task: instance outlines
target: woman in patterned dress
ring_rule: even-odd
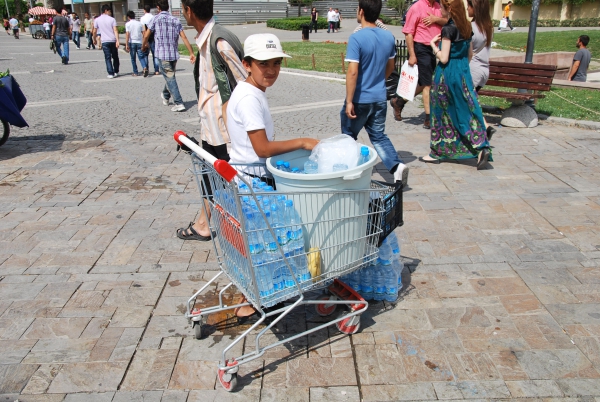
[[[450,20],[442,29],[441,35],[434,37],[431,42],[434,53],[439,62],[435,70],[430,100],[431,108],[431,125],[430,154],[421,158],[425,162],[436,163],[447,160],[459,160],[477,158],[477,170],[483,169],[492,158],[482,113],[472,79],[469,66],[471,47],[472,27],[466,16],[466,10],[462,0],[441,0],[441,4],[448,12]]]

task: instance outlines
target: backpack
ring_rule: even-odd
[[[232,33],[218,24],[213,25],[210,41],[210,47],[211,61],[222,102],[224,104],[228,101],[237,84],[237,80],[230,69],[228,65],[217,50],[217,43],[220,38],[229,43],[241,61],[244,56],[243,46],[236,35]],[[195,90],[199,98],[200,81],[199,80],[199,51],[198,51],[194,68]]]

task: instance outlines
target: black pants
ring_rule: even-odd
[[[311,22],[309,26],[310,32],[311,34],[312,32],[313,28],[316,34],[317,32],[317,22],[318,21],[314,20],[312,21]]]

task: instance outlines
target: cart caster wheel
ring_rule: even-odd
[[[218,374],[219,381],[223,387],[227,392],[232,392],[237,388],[238,380],[237,373],[227,374],[224,370],[220,370],[219,369]]]
[[[194,334],[196,339],[199,340],[203,339],[207,337],[207,331],[205,330],[205,326],[202,319],[198,321],[195,321],[193,325],[194,329]]]
[[[336,323],[336,325],[339,331],[345,334],[350,335],[354,334],[358,332],[360,328],[360,316],[354,316],[352,317],[348,317],[343,320]]]
[[[315,304],[315,310],[317,314],[323,317],[329,316],[335,312],[337,308],[336,304],[329,305],[329,306],[325,304]],[[321,300],[325,301],[332,300],[330,296],[324,295],[326,296],[322,296],[318,299]]]

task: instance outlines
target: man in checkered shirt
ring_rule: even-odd
[[[155,54],[159,62],[160,70],[166,81],[165,86],[161,94],[163,105],[168,106],[171,96],[175,104],[171,111],[176,112],[186,111],[179,90],[175,75],[177,60],[179,59],[178,46],[179,37],[181,37],[190,55],[190,60],[193,65],[196,59],[190,43],[185,35],[179,19],[174,17],[168,13],[169,7],[168,0],[160,0],[156,3],[159,14],[148,24],[148,28],[144,35],[142,49],[144,52],[148,52],[148,42],[151,32],[154,32],[155,50]]]

